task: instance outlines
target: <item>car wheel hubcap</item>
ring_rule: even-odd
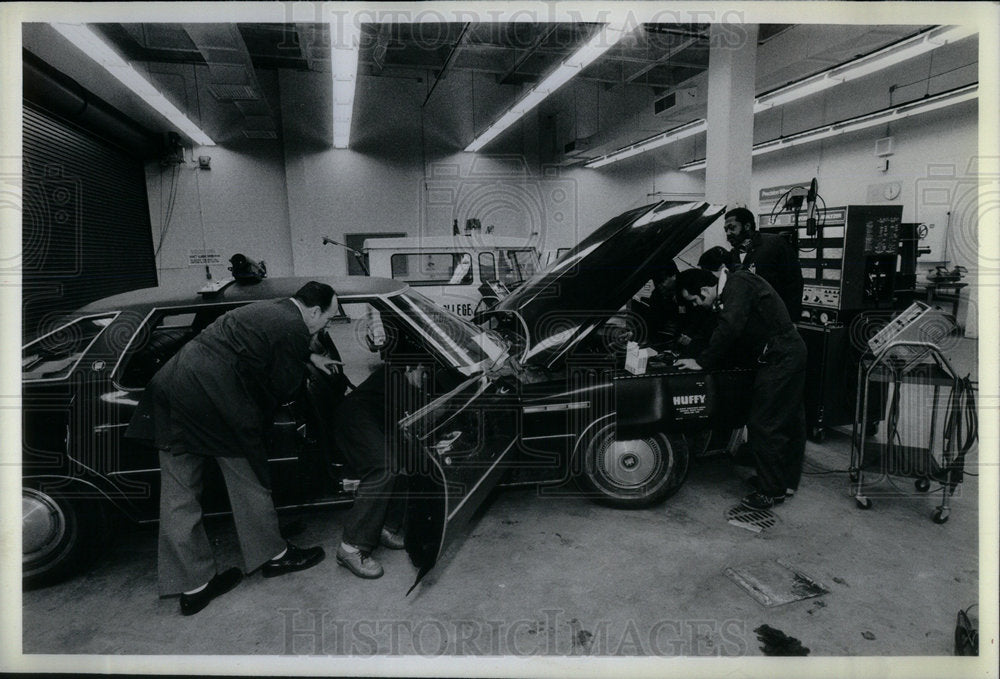
[[[66,532],[66,518],[56,503],[46,495],[32,489],[22,489],[22,545],[23,561],[28,562],[43,556],[59,544]]]
[[[662,464],[662,454],[659,447],[647,440],[612,441],[605,449],[601,465],[608,480],[613,485],[624,488],[634,488],[649,482],[656,475]]]

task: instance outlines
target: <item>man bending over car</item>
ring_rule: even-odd
[[[742,499],[742,505],[752,509],[766,509],[784,500],[788,488],[797,488],[801,474],[806,432],[803,396],[806,362],[806,347],[776,291],[763,278],[746,270],[736,271],[721,279],[711,272],[701,269],[689,269],[678,273],[677,285],[683,299],[702,308],[718,310],[718,322],[707,347],[696,359],[679,359],[674,365],[687,369],[717,370],[733,363],[732,354],[758,358],[751,392],[748,434],[757,469],[757,489]]]
[[[326,373],[337,362],[311,350],[311,343],[337,312],[338,305],[333,287],[310,280],[292,298],[247,304],[221,316],[184,346],[154,375],[133,417],[127,436],[152,439],[159,450],[161,480],[158,573],[160,596],[180,593],[180,613],[191,616],[237,585],[244,575],[237,566],[219,573],[203,523],[202,497],[206,464],[214,458],[225,479],[246,573],[259,569],[267,578],[313,567],[325,557],[322,547],[300,548],[282,539],[269,485],[265,431],[277,408],[295,395],[307,371],[307,361]]]

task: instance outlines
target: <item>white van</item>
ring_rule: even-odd
[[[473,317],[483,298],[480,288],[485,282],[499,296],[521,284],[540,269],[539,251],[525,238],[494,236],[490,234],[395,238],[373,238],[364,240],[363,251],[367,256],[370,275],[402,280],[439,304],[463,317]]]

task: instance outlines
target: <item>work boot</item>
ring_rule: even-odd
[[[382,565],[374,558],[360,550],[350,551],[344,548],[343,542],[338,548],[336,555],[336,559],[339,564],[347,568],[358,577],[369,579],[375,579],[381,577],[384,572]]]

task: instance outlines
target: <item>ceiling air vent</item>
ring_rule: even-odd
[[[574,139],[564,145],[564,155],[571,156],[580,154],[589,149],[591,145],[591,136]]]
[[[244,130],[243,132],[244,136],[250,139],[277,139],[277,135],[275,131],[271,130]]]
[[[657,115],[681,105],[693,103],[697,99],[698,93],[697,87],[691,87],[673,91],[654,101],[654,115]]]
[[[654,101],[654,114],[659,114],[675,106],[676,104],[676,92],[672,92]]]

